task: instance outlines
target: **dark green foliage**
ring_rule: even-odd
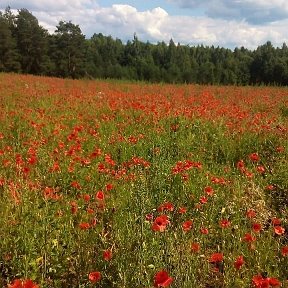
[[[9,7],[8,7],[5,12],[4,14],[0,13],[0,37],[1,41],[0,50],[0,71],[9,72],[13,71],[15,72],[19,72],[20,70],[19,56],[17,51],[16,48],[16,42],[12,35],[13,24],[13,20],[11,12]]]
[[[85,73],[84,67],[85,63],[85,52],[86,48],[85,41],[85,37],[82,33],[80,27],[76,25],[69,21],[69,22],[60,21],[56,31],[51,40],[51,47],[50,56],[55,65],[55,76],[77,78],[83,77]]]
[[[47,55],[48,45],[47,39],[48,33],[45,29],[39,26],[37,18],[30,13],[27,9],[20,9],[15,21],[14,35],[20,55],[21,70],[25,73],[38,74],[47,74],[47,66],[49,66],[49,59]]]
[[[253,51],[248,50],[243,47],[232,50],[218,47],[188,46],[177,44],[171,39],[168,44],[161,42],[155,44],[141,42],[136,35],[124,45],[120,39],[114,39],[110,36],[105,36],[101,33],[95,34],[89,39],[85,39],[79,26],[70,22],[60,21],[54,34],[50,35],[38,24],[38,20],[26,9],[19,10],[17,16],[13,15],[9,6],[4,13],[0,13],[0,71],[20,72],[74,78],[86,77],[91,78],[109,78],[147,81],[154,82],[238,85],[257,85],[261,84],[272,85],[288,85],[288,48],[285,42],[281,48],[275,48],[270,41]]]

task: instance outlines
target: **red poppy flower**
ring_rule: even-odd
[[[179,214],[183,214],[187,212],[187,208],[185,207],[179,207],[178,212]]]
[[[90,228],[90,224],[86,222],[83,222],[79,224],[79,228],[82,230],[86,230]]]
[[[220,220],[219,224],[221,228],[228,228],[231,224],[231,222],[230,221],[226,219],[221,219],[223,220]]]
[[[249,243],[256,241],[256,237],[251,235],[250,233],[246,233],[243,238],[243,241]]]
[[[107,191],[111,191],[114,187],[113,184],[109,183],[108,183],[105,188],[106,188]]]
[[[258,166],[257,167],[257,171],[261,174],[265,172],[265,167],[261,165],[260,165]]]
[[[282,146],[278,146],[280,147],[276,147],[276,151],[279,153],[286,151],[284,150],[286,149]]]
[[[106,261],[110,261],[112,257],[112,251],[110,250],[104,250],[103,253],[103,259]]]
[[[257,233],[259,233],[262,229],[262,225],[259,223],[254,223],[252,226],[253,231]]]
[[[84,193],[83,198],[85,202],[89,202],[91,197],[89,194],[85,194]]]
[[[157,272],[154,277],[154,287],[167,287],[173,282],[173,278],[168,276],[170,275],[164,270],[161,271]]]
[[[200,229],[201,234],[207,235],[209,232],[209,230],[207,228],[203,227],[201,228]]]
[[[201,197],[200,198],[200,203],[202,204],[206,204],[208,201],[207,197],[203,196]]]
[[[151,214],[146,214],[145,219],[148,221],[152,221],[153,219],[153,214],[149,213]]]
[[[169,216],[163,215],[157,217],[156,218],[153,223],[152,226],[152,230],[154,231],[163,232],[166,228],[166,226],[170,223],[168,217]]]
[[[214,193],[214,191],[212,187],[210,186],[208,186],[204,188],[205,193],[209,196],[212,196]]]
[[[200,244],[195,242],[191,244],[191,248],[192,252],[196,253],[199,252],[200,248]]]
[[[255,275],[257,276],[253,276],[252,281],[252,282],[254,285],[254,286],[258,288],[259,286],[259,288],[264,287],[263,285],[262,287],[263,283],[263,279],[264,280],[266,279],[264,278],[260,275]],[[264,286],[269,288],[269,284],[268,282],[268,286],[266,286]]]
[[[252,278],[252,282],[256,288],[264,288],[275,287],[279,287],[281,286],[281,282],[277,279],[272,277],[273,278],[266,278],[261,275],[257,275]]]
[[[236,165],[238,169],[242,172],[246,171],[245,170],[245,165],[243,160],[239,160],[241,161],[238,161]]]
[[[193,223],[193,221],[192,220],[189,220],[185,221],[182,225],[183,232],[184,230],[185,232],[191,230]]]
[[[86,212],[91,215],[92,214],[96,213],[95,212],[94,209],[93,209],[89,207],[87,207]]]
[[[31,280],[29,279],[24,280],[16,279],[12,284],[8,285],[8,288],[39,288],[39,286]]]
[[[91,227],[92,227],[96,226],[97,222],[96,218],[92,218],[94,219],[91,219],[90,223]]]
[[[159,212],[162,212],[166,210],[169,211],[171,211],[171,213],[174,209],[174,207],[172,203],[170,202],[166,202],[162,204],[157,208],[158,213]]]
[[[256,213],[253,209],[249,209],[248,211],[247,209],[246,216],[246,217],[252,219],[250,218],[255,218],[256,214]]]
[[[242,255],[238,257],[237,258],[234,263],[234,267],[238,270],[240,269],[245,262],[243,257]]]
[[[248,178],[253,178],[254,174],[251,172],[247,170],[245,172],[245,176]]]
[[[269,285],[273,287],[280,287],[281,286],[281,282],[276,278],[268,278],[269,282]]]
[[[259,155],[257,153],[253,153],[249,155],[250,160],[253,162],[258,162],[260,159]]]
[[[281,248],[281,254],[284,256],[288,256],[288,246],[285,246]]]
[[[285,229],[281,226],[275,226],[274,229],[275,234],[279,235],[283,235],[285,233]]]
[[[107,154],[105,154],[104,158],[106,163],[112,166],[115,166],[116,164],[116,162],[112,159],[111,155]]]
[[[271,219],[273,226],[277,226],[281,224],[281,220],[278,218],[273,218]]]
[[[97,192],[95,198],[96,196],[96,200],[101,201],[103,201],[105,197],[105,196],[103,192],[104,191],[99,191]]]
[[[221,253],[215,253],[211,255],[209,261],[211,263],[218,263],[223,261],[223,254]]]
[[[98,271],[92,271],[94,272],[90,272],[88,276],[89,280],[91,283],[95,283],[101,280],[101,273]]]
[[[81,188],[80,184],[76,181],[72,181],[71,184],[71,186],[77,189],[81,189]]]
[[[265,189],[268,190],[272,191],[274,188],[275,187],[271,184],[269,185],[267,185]]]
[[[76,201],[73,201],[70,203],[71,207],[71,212],[72,214],[76,214],[78,210],[78,206]]]

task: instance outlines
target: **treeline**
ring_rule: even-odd
[[[0,11],[0,71],[73,78],[87,77],[92,78],[109,78],[142,80],[156,82],[214,84],[235,84],[239,85],[258,84],[265,84],[288,85],[288,46],[284,43],[281,48],[275,48],[269,41],[255,50],[251,51],[243,47],[232,50],[213,46],[209,47],[199,46],[193,47],[175,44],[171,38],[170,43],[160,42],[156,44],[140,42],[135,34],[133,40],[124,43],[119,39],[114,39],[110,36],[105,36],[100,33],[93,35],[90,39],[86,39],[79,26],[69,22],[60,21],[54,34],[49,34],[47,30],[40,26],[38,20],[26,9],[18,9],[18,14],[14,16],[9,7],[2,14]]]

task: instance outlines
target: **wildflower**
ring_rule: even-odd
[[[96,157],[101,155],[102,153],[102,152],[100,148],[96,148],[90,155],[91,160],[92,159]]]
[[[281,286],[281,282],[276,278],[267,278],[269,279],[268,282],[269,280],[269,285],[273,287],[280,287]]]
[[[210,231],[206,228],[204,227],[203,226],[200,230],[201,233],[205,235],[207,235],[209,232]]]
[[[106,261],[110,261],[112,257],[112,251],[110,250],[104,250],[103,253],[103,259]]]
[[[53,165],[49,170],[51,172],[53,172],[60,171],[60,167],[58,162],[54,162]]]
[[[280,147],[276,147],[276,151],[279,153],[286,151],[284,150],[286,149],[282,146],[278,146]]]
[[[269,185],[267,185],[265,189],[270,191],[274,190],[274,186],[271,184]]]
[[[73,201],[70,203],[71,207],[71,212],[72,214],[76,214],[78,210],[78,206],[76,201]]]
[[[80,184],[76,181],[72,181],[71,184],[72,187],[77,189],[81,189],[81,188]]]
[[[223,260],[223,254],[221,253],[215,253],[211,255],[209,259],[210,264],[211,263],[215,263],[213,264],[220,262],[224,261]]]
[[[285,246],[281,248],[281,252],[282,256],[288,256],[288,246]]]
[[[253,162],[258,162],[260,159],[259,155],[257,153],[253,153],[249,155],[249,159]]]
[[[79,228],[82,230],[86,230],[90,228],[90,224],[86,222],[83,222],[79,224]]]
[[[263,288],[276,287],[280,287],[281,285],[281,283],[278,279],[274,278],[266,278],[261,275],[257,275],[252,278],[252,282],[256,288]]]
[[[200,198],[200,203],[202,204],[206,204],[208,201],[207,197],[203,196],[201,197]]]
[[[90,272],[88,276],[89,280],[91,283],[95,283],[101,280],[101,273],[98,271],[93,271],[95,272]]]
[[[169,211],[171,211],[171,213],[174,209],[174,207],[172,203],[170,202],[166,202],[162,204],[157,208],[158,213],[159,212],[162,212],[166,210]]]
[[[208,186],[204,188],[205,193],[209,196],[213,196],[214,192],[213,188],[209,186]]]
[[[251,235],[250,233],[246,233],[243,238],[243,241],[248,243],[252,243],[252,242],[256,241],[256,237]]]
[[[116,164],[114,160],[112,159],[111,155],[107,154],[105,154],[104,158],[106,163],[112,166],[115,166]]]
[[[235,269],[239,270],[245,262],[243,257],[242,255],[238,257],[237,257],[234,263],[234,265]]]
[[[277,226],[281,224],[281,220],[278,218],[272,218],[271,221],[273,225],[273,226]]]
[[[242,172],[246,171],[245,170],[245,165],[243,160],[239,160],[236,165],[238,169]]]
[[[105,187],[107,191],[111,191],[114,187],[113,185],[114,184],[108,183]]]
[[[200,244],[195,242],[191,244],[191,248],[192,252],[196,253],[199,252],[200,248]]]
[[[279,235],[279,236],[284,234],[285,233],[285,229],[281,226],[275,226],[274,229],[275,234]]]
[[[87,207],[86,212],[91,215],[92,214],[96,213],[95,212],[94,209],[93,209],[89,207]]]
[[[223,220],[220,220],[219,224],[221,228],[228,228],[231,224],[231,222],[230,221],[226,219],[221,219]]]
[[[89,194],[85,194],[84,193],[83,198],[85,202],[89,202],[91,197]]]
[[[12,284],[8,285],[8,288],[39,288],[39,286],[31,280],[29,279],[24,280],[16,279]]]
[[[193,223],[193,221],[192,220],[188,220],[186,221],[182,224],[182,228],[184,232],[186,232],[190,230],[191,230]]]
[[[245,176],[248,178],[253,178],[254,174],[251,172],[247,170],[245,172]]]
[[[253,209],[249,209],[246,213],[246,217],[252,219],[250,218],[255,218],[256,214],[256,213]]]
[[[257,171],[261,174],[262,174],[266,171],[265,170],[264,166],[260,165],[258,166],[257,167]]]
[[[157,272],[154,277],[154,287],[167,287],[173,282],[173,278],[168,276],[170,275],[164,270],[161,271]]]
[[[257,233],[259,233],[262,229],[262,225],[259,223],[254,223],[252,226],[253,231]]]
[[[98,191],[95,196],[96,200],[101,201],[103,201],[105,197],[104,193],[102,191]]]
[[[187,212],[187,208],[185,207],[179,207],[178,212],[179,214],[183,214]]]
[[[150,214],[146,214],[145,217],[146,221],[152,221],[153,219],[153,215],[151,212]]]
[[[163,232],[166,228],[166,226],[170,223],[168,217],[169,216],[163,215],[157,217],[156,218],[153,223],[152,226],[152,230],[154,231]]]
[[[259,288],[263,287],[267,287],[269,288],[269,283],[268,281],[267,285],[264,286],[264,281],[266,281],[266,278],[264,278],[260,275],[255,275],[257,276],[253,276],[252,281],[252,282],[254,285],[254,286],[258,288],[259,286]]]

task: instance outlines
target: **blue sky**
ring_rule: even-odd
[[[139,11],[143,11],[150,10],[157,7],[161,7],[165,9],[170,15],[178,15],[197,16],[204,15],[204,9],[200,8],[196,9],[197,8],[191,9],[187,9],[178,5],[176,4],[178,3],[162,0],[150,0],[126,1],[120,0],[116,1],[108,0],[102,0],[97,2],[104,7],[108,7],[113,5],[114,4],[123,4],[123,3],[136,7]]]
[[[252,50],[270,40],[274,46],[281,46],[284,42],[288,43],[288,0],[282,0],[152,0],[141,0],[137,1],[127,0],[51,0],[47,1],[41,0],[0,0],[0,10],[9,5],[13,9],[26,8],[36,16],[42,26],[52,34],[60,20],[72,22],[79,25],[86,37],[90,37],[95,33],[102,33],[126,41],[133,38],[135,32],[141,41],[149,41],[154,44],[161,40],[168,43],[171,38],[176,42],[186,45],[211,45],[232,48],[243,46]]]

